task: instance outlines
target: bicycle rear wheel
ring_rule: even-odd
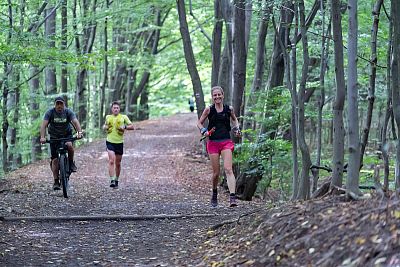
[[[68,171],[68,166],[67,157],[64,155],[60,155],[59,162],[60,174],[60,178],[62,187],[63,195],[66,198],[68,198],[68,182],[69,178]]]

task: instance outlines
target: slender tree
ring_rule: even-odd
[[[184,52],[188,70],[191,77],[193,87],[193,91],[195,96],[196,101],[197,113],[198,117],[200,117],[205,107],[204,98],[200,77],[198,72],[194,55],[190,36],[186,17],[185,2],[184,0],[176,0],[178,12],[179,17],[180,31],[182,37]]]
[[[388,127],[390,120],[393,116],[392,103],[392,92],[391,85],[392,81],[391,74],[392,48],[393,50],[392,43],[392,36],[393,24],[391,19],[389,22],[389,42],[387,50],[386,65],[387,65],[386,76],[386,106],[384,122],[382,126],[381,134],[380,138],[381,142],[381,148],[382,156],[384,164],[384,177],[383,190],[387,191],[389,188],[389,155],[387,137]]]
[[[242,116],[242,105],[244,93],[246,78],[246,63],[247,57],[245,41],[245,24],[242,22],[246,20],[245,6],[245,2],[241,0],[234,0],[234,23],[233,62],[233,107],[234,111],[237,116]]]
[[[326,31],[325,28],[325,15],[324,0],[321,0],[320,5],[321,12],[322,16],[321,20],[322,32],[323,34],[321,38],[321,58],[319,78],[319,82],[320,92],[317,98],[318,108],[317,131],[316,158],[315,163],[318,167],[321,165],[322,147],[323,110],[325,103],[325,75],[327,67],[329,50],[329,40],[327,37],[330,33],[331,25],[330,21]],[[319,169],[312,169],[313,177],[312,192],[316,191],[319,178]],[[331,19],[328,20],[331,21]]]
[[[378,0],[375,4],[372,12],[373,18],[373,23],[371,31],[371,47],[370,70],[369,82],[368,93],[368,108],[365,120],[365,124],[363,128],[361,141],[360,162],[360,167],[362,166],[364,153],[367,145],[370,130],[372,119],[373,110],[375,98],[375,87],[377,67],[378,58],[377,57],[377,40],[379,20],[380,13],[381,7],[383,3],[383,0]]]
[[[215,0],[214,3],[214,19],[215,19],[213,32],[212,45],[212,56],[213,58],[212,63],[211,86],[219,85],[218,84],[218,73],[221,63],[221,50],[222,38],[223,22],[221,5],[221,1],[219,0]]]
[[[348,145],[349,161],[347,171],[348,176],[346,182],[346,188],[347,194],[352,196],[357,195],[361,195],[359,188],[360,151],[359,124],[358,107],[357,66],[358,28],[357,9],[358,5],[357,0],[349,0],[348,3],[349,23],[348,38],[348,74],[347,76],[348,80],[347,84],[348,112]]]
[[[257,103],[258,96],[262,90],[264,72],[265,68],[265,46],[269,20],[272,12],[272,4],[266,0],[262,1],[262,15],[259,21],[257,39],[257,46],[255,58],[256,62],[255,63],[254,77],[252,83],[250,91],[246,100],[244,121],[243,125],[243,129],[246,130],[250,129],[255,130],[254,120],[255,112],[252,110]],[[244,138],[250,139],[250,135],[245,132]]]
[[[300,199],[308,199],[310,195],[310,186],[309,171],[311,164],[311,160],[309,150],[305,138],[305,101],[306,83],[308,75],[309,58],[308,47],[307,29],[306,28],[304,0],[299,0],[298,3],[300,22],[300,26],[302,38],[302,48],[303,56],[302,75],[299,89],[298,100],[298,142],[302,157],[302,168],[300,180],[299,191],[297,197]]]
[[[68,38],[67,34],[68,28],[67,29],[68,23],[67,0],[63,0],[62,2],[61,11],[61,41],[60,45],[61,51],[66,52],[67,52]],[[61,91],[64,95],[64,97],[68,104],[67,90],[68,92],[68,79],[67,62],[64,61],[62,64],[61,71],[61,77],[60,81]]]
[[[343,113],[345,98],[345,85],[344,74],[343,51],[343,43],[342,30],[340,6],[341,2],[340,0],[331,0],[332,23],[332,27],[334,46],[334,60],[336,84],[336,92],[335,101],[333,107],[333,148],[332,171],[332,185],[338,187],[342,187],[343,177],[344,155],[344,134]]]
[[[47,18],[44,25],[45,31],[45,36],[49,49],[55,49],[55,44],[56,22],[56,11],[53,11],[55,6],[49,6],[45,10],[44,17],[48,17]],[[57,93],[57,89],[56,70],[54,64],[50,63],[45,70],[45,78],[46,94],[53,97]]]
[[[233,8],[232,4],[230,0],[222,0],[220,2],[222,13],[223,18],[225,23],[225,43],[222,54],[222,57],[218,74],[218,83],[224,90],[224,98],[225,104],[232,105],[232,91],[233,93],[232,84],[232,71],[233,59],[232,55],[233,51],[233,30],[232,26],[233,22]]]
[[[8,150],[9,146],[8,144],[7,135],[9,127],[9,122],[8,118],[9,110],[8,111],[9,105],[8,106],[9,93],[10,81],[13,67],[11,62],[4,62],[3,65],[4,70],[3,77],[4,77],[1,83],[3,85],[2,98],[2,114],[3,118],[2,127],[2,156],[3,170],[6,172],[10,170],[11,165],[8,161],[8,155],[9,151]],[[14,23],[13,12],[11,0],[8,0],[7,4],[8,10],[8,20],[9,26],[6,43],[9,45],[11,44],[12,35],[12,31]]]
[[[400,65],[399,67],[400,61],[400,5],[399,1],[391,1],[391,17],[393,24],[393,45],[392,72],[392,94],[393,108],[394,118],[396,122],[397,128],[397,133],[399,133],[400,127]],[[395,185],[397,193],[399,195],[400,187],[400,139],[397,135],[396,146],[396,153],[395,176]]]
[[[74,0],[73,11],[74,24],[73,25],[75,33],[75,48],[79,56],[85,56],[92,52],[95,38],[96,34],[96,30],[97,24],[93,17],[95,13],[97,5],[97,0],[84,0],[81,7],[83,16],[81,21],[83,21],[82,30],[83,32],[80,36],[77,25],[77,21],[79,21],[77,17],[77,0]],[[84,63],[79,67],[76,73],[76,88],[75,95],[74,110],[76,110],[78,119],[80,122],[83,128],[85,128],[87,124],[87,105],[88,87],[87,80],[88,72],[86,64],[88,63],[85,59]]]

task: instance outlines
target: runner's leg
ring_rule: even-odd
[[[59,167],[58,158],[54,158],[53,160],[52,158],[51,168],[53,175],[54,180],[58,180],[60,178],[58,177]]]
[[[235,193],[236,189],[236,182],[232,167],[232,151],[229,149],[224,149],[226,150],[222,150],[221,153],[224,163],[224,170],[227,177],[227,182],[230,193]]]
[[[115,157],[115,172],[116,179],[117,181],[120,175],[121,169],[121,165],[122,155],[118,154],[116,154]]]
[[[212,178],[212,189],[211,206],[213,207],[217,207],[218,205],[218,195],[217,188],[219,180],[220,170],[220,162],[219,158],[220,158],[219,154],[215,153],[216,154],[209,154],[213,171]]]
[[[209,154],[209,156],[211,163],[213,172],[212,177],[212,186],[213,190],[217,189],[219,176],[220,176],[220,158],[219,154]]]
[[[74,148],[72,142],[66,142],[65,144],[67,145],[68,153],[68,158],[70,162],[73,162],[74,158]]]
[[[116,157],[115,152],[107,149],[108,155],[108,159],[109,159],[108,163],[108,167],[109,175],[110,177],[114,177],[115,175],[115,161]]]

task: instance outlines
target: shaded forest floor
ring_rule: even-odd
[[[7,218],[19,216],[91,216],[95,215],[136,216],[127,220],[32,220],[0,221],[0,266],[400,266],[400,206],[397,200],[369,200],[345,203],[339,196],[304,202],[286,203],[239,202],[239,207],[228,208],[228,195],[220,190],[220,205],[216,208],[210,208],[210,166],[205,157],[200,154],[199,134],[195,126],[196,114],[179,114],[167,118],[136,123],[138,130],[127,133],[125,137],[125,153],[122,162],[123,168],[118,189],[110,189],[107,174],[107,156],[103,139],[80,147],[76,152],[77,172],[71,176],[70,198],[64,200],[61,191],[52,191],[52,179],[47,159],[19,169],[0,181],[0,217]]]

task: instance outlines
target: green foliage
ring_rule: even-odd
[[[244,141],[239,147],[234,157],[236,162],[246,162],[246,165],[241,166],[245,169],[241,169],[247,174],[253,174],[257,176],[261,176],[262,178],[258,184],[257,194],[261,194],[267,187],[282,187],[288,194],[291,184],[291,143],[281,138],[271,139],[267,133],[263,135],[261,135],[257,143],[249,143],[248,141]]]
[[[241,164],[243,171],[249,174],[257,174],[263,176],[258,185],[257,193],[262,193],[268,187],[274,187],[278,186],[287,192],[291,186],[291,143],[283,138],[290,128],[290,112],[287,112],[291,109],[290,94],[286,87],[277,87],[272,89],[265,93],[261,93],[258,97],[259,100],[253,111],[257,114],[255,121],[265,129],[265,132],[260,135],[258,131],[248,130],[247,133],[256,141],[251,142],[245,139],[238,150],[235,160],[239,162],[245,162],[248,164]]]

